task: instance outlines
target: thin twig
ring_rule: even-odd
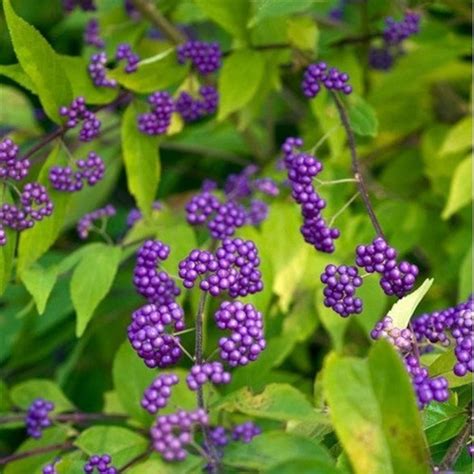
[[[472,425],[474,418],[472,411],[472,405],[470,405],[469,410],[469,417],[467,423],[452,443],[442,460],[441,464],[439,465],[440,471],[451,471],[455,464],[463,449],[465,449],[467,443],[472,433]]]
[[[185,42],[186,38],[184,34],[167,20],[155,6],[155,5],[148,0],[131,0],[136,9],[155,26],[160,29],[163,33],[172,43],[177,44]]]
[[[343,207],[336,212],[332,217],[328,224],[329,227],[333,227],[332,226],[337,218],[338,217],[345,211],[358,196],[360,192],[357,192],[345,203]]]
[[[384,234],[371,203],[367,188],[365,184],[363,176],[361,172],[357,155],[355,139],[354,134],[350,125],[347,113],[345,107],[336,93],[331,92],[335,102],[341,121],[346,132],[352,160],[352,170],[355,178],[362,198],[368,214],[377,235],[384,238]]]
[[[126,471],[125,470],[134,465],[151,454],[152,450],[151,446],[149,449],[148,449],[144,452],[138,455],[132,459],[119,469],[118,468],[118,473],[122,473]]]
[[[15,453],[6,457],[0,458],[0,465],[5,465],[15,461],[42,454],[47,453],[58,450],[62,451],[73,448],[73,444],[71,440],[70,442],[45,446],[33,449],[26,451]]]

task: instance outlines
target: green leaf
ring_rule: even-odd
[[[238,50],[225,59],[222,69],[219,74],[218,85],[220,97],[218,116],[218,120],[222,120],[227,117],[230,113],[237,111],[247,104],[255,94],[264,75],[265,63],[263,56],[258,52],[250,50]]]
[[[388,315],[392,318],[394,326],[400,329],[403,329],[407,327],[409,322],[417,307],[426,294],[429,290],[433,283],[434,279],[426,279],[421,286],[420,286],[413,292],[397,301],[388,312]]]
[[[0,75],[7,77],[20,85],[31,92],[37,95],[36,87],[28,76],[23,69],[20,64],[12,64],[10,65],[0,65]]]
[[[381,290],[379,282],[377,278],[365,278],[362,286],[358,289],[357,294],[363,301],[363,311],[353,319],[365,330],[365,334],[369,334],[378,320],[386,313],[384,312],[388,298]]]
[[[21,278],[28,291],[33,297],[39,314],[43,314],[50,295],[58,278],[58,274],[57,267],[44,268],[38,264],[34,264],[21,272]]]
[[[148,441],[142,436],[127,428],[111,426],[94,426],[83,431],[76,440],[74,444],[81,449],[87,454],[90,455],[101,453],[107,453],[111,456],[113,465],[118,466],[122,466],[146,450],[148,446]]]
[[[349,119],[351,127],[356,134],[363,136],[376,136],[378,132],[378,120],[374,108],[370,105],[362,98],[359,96],[352,94],[351,97],[351,103],[349,111]]]
[[[131,75],[123,71],[123,67],[117,68],[109,73],[109,77],[116,80],[124,87],[135,92],[144,93],[149,93],[181,83],[186,77],[189,71],[189,67],[185,65],[181,65],[177,62],[175,49],[169,49],[151,58],[149,58],[141,62],[137,71]]]
[[[38,178],[38,182],[46,187],[49,196],[54,205],[54,209],[52,215],[35,224],[33,228],[27,230],[21,233],[18,252],[18,270],[20,274],[46,252],[55,241],[59,234],[68,211],[71,194],[54,190],[50,185],[48,177],[50,168],[55,165],[66,165],[68,162],[68,157],[59,144],[51,152],[40,171]]]
[[[472,272],[473,250],[472,245],[464,258],[462,262],[460,270],[459,279],[458,296],[459,300],[464,300],[470,296],[473,287],[472,282]]]
[[[271,17],[288,15],[301,12],[310,8],[314,2],[314,0],[300,0],[296,1],[292,0],[254,0],[255,10],[255,14],[249,22],[249,27],[252,27],[264,19]]]
[[[6,245],[0,247],[0,297],[7,288],[11,277],[16,246],[17,238],[17,233],[12,230],[7,228],[5,230],[7,241]],[[11,196],[9,190],[4,188],[3,192],[4,202],[12,202]]]
[[[60,460],[55,465],[55,470],[57,474],[84,474],[84,464],[87,462],[83,453],[79,451],[75,451],[61,456]]]
[[[12,400],[14,404],[23,409],[27,409],[32,402],[37,398],[43,398],[54,403],[55,406],[54,411],[58,413],[75,409],[73,405],[66,397],[59,386],[55,382],[44,379],[31,379],[16,385],[11,389],[10,394]]]
[[[123,155],[126,169],[128,189],[135,199],[143,215],[147,217],[150,215],[160,179],[160,164],[158,152],[158,141],[156,137],[148,136],[140,132],[137,126],[137,110],[132,104],[127,109],[123,117],[122,124],[122,139]]]
[[[472,155],[463,160],[456,168],[452,177],[448,198],[444,209],[442,213],[442,218],[447,219],[458,211],[472,201],[473,197],[472,178],[472,172],[473,160]]]
[[[202,472],[204,461],[202,457],[192,455],[188,455],[186,460],[175,463],[171,463],[165,462],[159,457],[157,453],[153,453],[150,459],[142,463],[136,465],[127,470],[127,474],[196,474]]]
[[[3,474],[41,474],[44,465],[51,462],[60,452],[60,450],[54,450],[32,456],[30,456],[25,458],[8,464],[4,469]],[[39,439],[28,439],[21,444],[17,452],[24,452],[49,446],[60,444],[66,441],[67,437],[67,428],[64,426],[54,426],[44,430],[42,437]]]
[[[325,449],[316,442],[307,438],[279,431],[266,432],[254,438],[251,443],[232,443],[225,449],[224,463],[230,466],[234,466],[241,469],[248,469],[262,471],[266,472],[280,464],[288,461],[302,459],[319,461],[322,470],[315,472],[327,473],[335,472],[330,470],[324,471],[334,466],[333,461]]]
[[[431,402],[423,411],[423,417],[425,433],[430,446],[439,444],[454,438],[460,431],[468,419],[465,409],[446,403]]]
[[[461,120],[453,127],[449,131],[441,147],[440,154],[442,156],[454,153],[463,152],[470,149],[472,145],[472,138],[473,120],[470,114]]]
[[[94,85],[88,73],[88,62],[85,58],[79,57],[67,56],[63,55],[58,57],[66,73],[72,88],[74,97],[83,96],[88,104],[104,104],[112,102],[118,95],[118,88],[98,87]]]
[[[72,276],[70,287],[71,298],[77,314],[76,333],[78,337],[82,335],[96,308],[109,291],[111,287],[115,277],[121,257],[121,248],[115,247],[101,243],[97,243],[89,246],[83,254],[80,262],[75,269]],[[91,278],[91,271],[93,271],[93,278]]]
[[[38,94],[43,107],[48,116],[56,123],[60,123],[59,107],[70,104],[72,98],[72,93],[69,81],[58,57],[55,52],[37,29],[26,22],[16,14],[11,5],[10,0],[4,0],[3,4],[6,19],[15,52],[20,64],[33,83]]]
[[[237,411],[249,415],[264,418],[282,421],[295,420],[307,420],[312,419],[317,420],[324,419],[314,409],[304,395],[295,388],[286,384],[270,384],[265,387],[264,391],[258,394],[254,394],[247,387],[226,397],[219,402],[219,408],[232,412]]]
[[[3,104],[0,108],[0,123],[5,127],[11,127],[15,129],[19,129],[29,134],[34,135],[38,134],[39,130],[37,124],[34,114],[31,102],[18,88],[2,85],[0,85],[0,104]]]
[[[287,34],[289,42],[295,47],[303,50],[314,51],[316,49],[319,36],[319,31],[316,23],[313,19],[306,17],[298,17],[294,18],[287,19]],[[292,3],[296,4],[298,3],[294,2]]]
[[[368,361],[359,359],[338,357],[334,353],[326,361],[323,374],[323,385],[336,433],[350,459],[355,473],[365,474],[369,472],[386,473],[404,472],[428,474],[427,450],[421,429],[421,424],[413,390],[402,362],[391,346],[385,341],[380,341],[372,348]],[[345,386],[341,390],[341,380]]]
[[[194,3],[211,19],[232,35],[240,39],[245,39],[247,35],[246,25],[250,7],[250,2],[247,0],[237,0],[230,2],[222,2],[222,0],[194,0]]]
[[[450,388],[454,388],[460,386],[472,383],[472,374],[468,372],[464,377],[459,377],[453,373],[453,368],[457,361],[454,351],[452,349],[443,353],[433,361],[433,363],[427,368],[431,377],[442,376],[447,379]]]
[[[315,459],[298,458],[283,462],[265,471],[268,474],[316,474],[314,473],[323,474],[340,474],[344,472],[326,462]]]
[[[174,411],[176,406],[185,409],[193,409],[195,406],[195,394],[189,390],[184,382],[186,377],[187,373],[184,369],[176,368],[169,371],[160,369],[158,373],[149,369],[133,349],[127,340],[120,347],[115,356],[113,367],[113,377],[115,389],[121,404],[128,414],[136,420],[142,425],[148,427],[152,424],[154,417],[141,407],[140,402],[146,389],[158,374],[163,374],[171,372],[176,373],[182,382],[172,387],[172,393],[167,407],[159,411],[164,414]],[[130,377],[130,372],[134,374],[133,378]]]

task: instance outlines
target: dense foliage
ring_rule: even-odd
[[[470,5],[462,0],[414,2],[288,0],[1,0],[0,25],[0,470],[6,474],[261,472],[341,474],[471,472],[473,302],[472,295],[472,119],[470,111]]]

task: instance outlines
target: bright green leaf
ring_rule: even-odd
[[[473,377],[471,373],[468,373],[461,378],[453,373],[453,369],[457,361],[454,351],[452,349],[443,353],[433,361],[433,362],[428,368],[430,376],[433,377],[442,376],[447,379],[449,387],[452,388],[472,383],[473,381]]]
[[[394,326],[400,329],[403,329],[407,327],[409,322],[417,307],[426,294],[429,290],[433,283],[434,279],[426,279],[421,286],[419,286],[416,290],[397,301],[388,312],[388,315],[392,318]]]
[[[84,465],[86,461],[86,456],[80,451],[74,451],[72,452],[61,456],[59,461],[55,465],[55,470],[57,474],[84,474]]]
[[[356,134],[363,136],[376,136],[378,132],[378,120],[375,111],[372,106],[359,96],[352,94],[351,97],[351,102],[349,110],[349,119],[351,127]]]
[[[46,113],[53,121],[60,123],[59,107],[70,104],[72,98],[72,93],[68,78],[56,53],[36,28],[26,22],[16,14],[11,5],[11,0],[3,0],[4,11],[15,52],[20,64],[33,83]]]
[[[219,105],[218,120],[223,120],[231,113],[240,109],[250,101],[256,92],[260,82],[263,78],[265,66],[265,62],[261,53],[250,50],[240,50],[233,53],[225,60],[218,80],[220,99]]]
[[[467,253],[462,262],[460,270],[459,281],[458,296],[459,300],[464,300],[469,297],[472,292],[473,285],[472,284],[472,272],[473,250],[472,245],[470,249]]]
[[[50,295],[57,280],[58,276],[57,267],[44,268],[38,264],[34,264],[21,272],[21,278],[25,286],[34,299],[36,304],[37,310],[40,315],[44,313],[45,308]]]
[[[83,431],[75,441],[75,445],[77,446],[89,455],[100,453],[107,453],[111,456],[113,465],[121,466],[145,451],[148,446],[148,441],[142,436],[127,428],[112,426],[94,426]]]
[[[473,197],[472,178],[472,172],[473,160],[472,155],[462,161],[456,168],[452,177],[448,198],[444,209],[442,213],[442,218],[447,219],[458,211],[472,201]]]
[[[26,133],[35,135],[38,133],[38,129],[32,105],[30,101],[18,88],[2,85],[0,85],[0,123],[5,127],[11,127],[15,129],[20,129]]]
[[[55,407],[55,412],[62,412],[72,410],[75,408],[70,401],[66,398],[61,389],[55,382],[44,379],[31,379],[16,385],[11,389],[10,394],[12,400],[14,404],[23,409],[27,409],[32,402],[37,398],[43,398],[54,403]]]
[[[18,252],[18,269],[20,274],[46,252],[56,240],[61,230],[66,214],[67,216],[71,194],[52,189],[48,177],[50,168],[55,165],[66,165],[68,162],[68,157],[59,144],[52,151],[48,157],[41,170],[38,178],[38,182],[44,185],[47,189],[48,194],[54,206],[54,210],[51,216],[46,217],[41,222],[36,222],[33,228],[21,233]]]
[[[319,36],[319,31],[316,23],[313,19],[306,17],[298,17],[294,18],[287,19],[287,35],[290,43],[297,48],[304,50],[313,51],[316,49]]]
[[[265,471],[268,474],[316,474],[314,473],[323,474],[340,474],[343,472],[327,462],[314,459],[307,459],[302,457],[301,458],[289,460],[279,464]]]
[[[423,411],[423,417],[425,433],[430,446],[442,443],[455,437],[466,423],[467,419],[467,414],[464,409],[450,404],[449,402],[444,403],[432,402]]]
[[[34,94],[37,94],[36,88],[32,81],[22,68],[20,64],[13,64],[9,65],[0,65],[0,75],[3,75],[8,78],[17,83]]]
[[[251,443],[232,443],[225,449],[224,463],[231,466],[267,472],[268,469],[271,469],[284,462],[300,459],[313,460],[319,461],[322,469],[321,474],[326,472],[331,473],[335,471],[325,471],[324,469],[334,466],[333,461],[327,451],[315,441],[299,436],[277,431],[264,433],[254,438]]]
[[[99,243],[96,244],[88,246],[87,250],[83,254],[80,262],[74,270],[71,281],[70,288],[71,297],[77,316],[76,333],[78,337],[82,335],[97,306],[107,294],[111,287],[115,277],[121,257],[121,248]],[[93,272],[93,278],[91,278],[91,272]]]
[[[254,0],[255,10],[255,14],[249,23],[250,28],[266,18],[278,16],[283,16],[301,12],[310,8],[314,2],[314,0],[300,0],[296,1],[292,0]]]
[[[152,209],[152,204],[155,199],[160,177],[160,164],[158,152],[158,141],[156,137],[148,136],[140,132],[137,126],[137,110],[132,104],[126,111],[122,120],[122,144],[129,191],[135,197],[137,204],[144,216],[149,216]]]
[[[472,147],[472,138],[473,120],[470,114],[468,116],[461,120],[453,127],[449,131],[441,147],[440,154],[442,156],[454,153],[461,152],[468,150]]]
[[[221,0],[194,0],[194,3],[211,19],[232,35],[244,40],[247,34],[246,25],[249,12],[250,4],[249,0],[236,0],[229,2],[224,2]]]
[[[175,463],[164,462],[158,455],[157,453],[151,454],[151,459],[136,465],[127,470],[127,474],[196,474],[202,471],[204,461],[203,458],[193,455],[188,455],[186,460]]]

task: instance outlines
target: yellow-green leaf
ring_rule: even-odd
[[[49,297],[58,278],[58,271],[56,267],[45,268],[38,264],[34,264],[21,272],[21,278],[28,291],[33,297],[39,314],[43,314]]]
[[[452,177],[448,199],[442,214],[442,219],[447,219],[457,212],[459,210],[471,202],[473,198],[472,175],[473,160],[472,155],[463,160],[456,168]]]
[[[462,152],[469,149],[472,145],[472,138],[473,120],[471,114],[454,125],[450,130],[441,146],[440,155],[447,155],[453,153]]]

